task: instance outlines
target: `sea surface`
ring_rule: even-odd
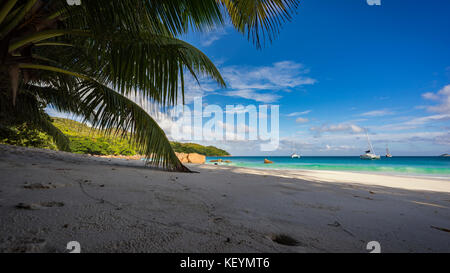
[[[307,156],[299,158],[284,157],[235,156],[229,157],[207,157],[207,164],[215,164],[211,160],[219,159],[232,161],[229,163],[217,163],[219,164],[242,167],[266,169],[317,170],[347,171],[358,172],[367,172],[409,175],[423,175],[432,176],[450,179],[450,157],[397,157],[387,158],[383,157],[379,160],[362,160],[358,157],[317,157]],[[265,158],[274,162],[274,164],[264,164]]]

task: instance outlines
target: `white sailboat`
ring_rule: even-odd
[[[360,155],[360,159],[367,160],[378,160],[382,158],[380,156],[375,154],[373,147],[370,141],[369,135],[368,134],[366,129],[366,134],[368,142],[369,147],[369,151],[368,149],[365,153],[366,154]]]
[[[386,157],[388,158],[392,158],[392,155],[391,155],[387,144],[386,149]]]
[[[294,150],[295,147],[293,147],[293,153],[291,154],[291,158],[294,158],[292,159],[296,158],[300,158],[301,156],[295,152],[295,148]]]

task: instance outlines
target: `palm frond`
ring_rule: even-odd
[[[43,102],[46,106],[54,109],[60,112],[67,112],[72,113],[76,115],[83,116],[83,115],[88,117],[89,113],[85,112],[85,107],[83,107],[83,102],[80,93],[77,89],[73,88],[78,85],[78,81],[70,82],[64,81],[63,77],[59,77],[58,86],[39,86],[31,84],[28,84],[22,88],[27,91],[36,95],[39,101]]]
[[[5,2],[1,5],[0,14],[0,24],[2,23],[9,13],[11,11],[18,0],[9,0]]]
[[[0,123],[3,125],[14,125],[24,123],[24,122],[34,128],[44,132],[51,136],[59,149],[65,151],[70,151],[69,140],[60,130],[53,125],[49,116],[44,112],[42,103],[37,98],[35,94],[26,90],[22,90],[17,96],[17,102],[21,107],[15,107],[13,106],[5,100],[0,100]]]
[[[63,22],[70,27],[77,27],[81,29],[89,29],[97,33],[101,33],[114,32],[118,30],[129,31],[135,31],[146,30],[152,33],[170,36],[177,36],[186,32],[191,28],[202,31],[213,27],[224,22],[220,7],[216,0],[204,0],[200,1],[184,0],[98,0],[94,1],[84,1],[83,5],[66,9],[65,14],[70,14]]]
[[[67,136],[62,132],[57,127],[53,125],[52,121],[48,118],[43,117],[43,118],[36,120],[33,124],[35,127],[41,131],[45,132],[47,134],[52,138],[59,150],[63,151],[67,151],[70,152],[70,148],[69,144],[70,142]]]
[[[233,25],[239,32],[246,34],[248,39],[252,41],[259,48],[264,45],[266,41],[271,42],[278,35],[283,23],[290,20],[292,15],[296,10],[299,4],[300,0],[219,0],[226,9]]]
[[[128,96],[132,92],[139,92],[153,101],[165,106],[175,105],[180,95],[184,97],[184,74],[186,70],[196,79],[202,76],[207,76],[217,81],[220,86],[224,87],[225,83],[218,70],[209,58],[197,48],[181,40],[174,38],[141,31],[137,33],[116,32],[113,36],[103,34],[94,36],[85,33],[71,41],[73,46],[69,48],[55,47],[40,47],[35,49],[36,55],[45,58],[59,57],[51,63],[61,63],[60,69],[67,71],[79,71],[79,74],[84,73],[104,84],[110,85],[117,91]]]
[[[91,39],[86,52],[86,56],[98,56],[96,73],[95,77],[106,84],[112,84],[113,88],[123,94],[129,95],[130,92],[139,90],[143,95],[164,106],[177,104],[178,94],[184,95],[184,86],[179,84],[184,80],[184,71],[186,70],[196,79],[202,76],[207,76],[213,79],[222,87],[226,85],[219,71],[208,57],[197,48],[179,39],[160,35],[156,35],[146,32],[138,33],[116,33],[112,39],[99,36]]]
[[[99,83],[91,81],[83,81],[79,89],[81,97],[83,98],[82,106],[89,115],[85,117],[94,127],[105,130],[111,134],[118,131],[130,133],[133,144],[146,155],[149,164],[169,170],[176,171],[190,171],[184,166],[183,166],[175,154],[164,132],[150,115],[137,104],[130,99]]]
[[[59,111],[70,112],[84,118],[84,122],[89,122],[93,127],[104,130],[107,135],[116,134],[120,133],[122,137],[129,138],[136,147],[145,154],[150,165],[161,167],[168,170],[177,171],[190,171],[184,166],[183,166],[175,154],[164,132],[148,113],[132,100],[108,87],[92,80],[83,80],[85,81],[66,82],[67,85],[59,86],[51,86],[45,87],[33,85],[28,85],[24,87],[29,93],[34,93],[44,102]],[[61,79],[58,83],[64,82]],[[75,89],[73,84],[77,84]]]

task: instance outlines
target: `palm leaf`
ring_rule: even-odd
[[[23,89],[17,96],[17,102],[22,107],[15,107],[6,101],[4,100],[0,100],[0,120],[2,125],[12,124],[10,125],[25,123],[34,128],[44,132],[51,136],[58,148],[63,151],[70,151],[69,144],[69,139],[57,128],[53,125],[50,118],[43,110],[42,103],[37,98],[34,93]]]
[[[86,56],[98,56],[96,73],[95,77],[104,83],[111,84],[115,90],[123,94],[129,95],[132,90],[138,91],[146,97],[165,106],[177,104],[178,95],[184,96],[184,86],[179,83],[184,81],[184,71],[187,70],[196,80],[200,75],[208,76],[216,81],[222,88],[226,85],[218,70],[205,54],[190,44],[175,38],[160,35],[156,35],[146,32],[138,33],[117,33],[111,38],[97,36],[89,40],[89,44],[86,48]],[[181,92],[178,91],[181,86]]]
[[[106,85],[110,85],[117,91],[128,96],[132,92],[140,92],[145,97],[164,106],[175,105],[180,95],[184,97],[184,85],[179,83],[184,82],[184,73],[186,69],[195,79],[201,76],[208,76],[217,81],[220,86],[224,87],[225,83],[218,70],[205,54],[190,44],[178,39],[141,31],[137,33],[127,32],[117,32],[112,36],[105,34],[95,36],[91,33],[83,32],[82,36],[72,40],[71,48],[53,47],[40,47],[35,49],[36,55],[49,59],[57,57],[51,64],[60,63],[62,67],[58,68],[66,71],[79,71],[78,74],[87,73],[93,78]],[[31,64],[27,64],[27,68],[31,68]],[[50,69],[45,67],[41,69]]]
[[[51,120],[43,117],[35,121],[33,124],[36,127],[40,130],[48,134],[52,138],[59,150],[63,151],[67,151],[70,152],[70,148],[69,144],[70,142],[67,136],[62,132],[55,126],[53,124]]]
[[[260,48],[266,41],[271,42],[279,33],[280,29],[285,22],[290,20],[293,12],[297,9],[300,1],[298,0],[219,0],[226,9],[233,25],[239,32],[246,34],[248,39],[253,41],[257,48]]]
[[[108,135],[120,133],[122,137],[129,137],[133,144],[146,155],[149,164],[155,166],[174,171],[190,171],[183,166],[175,154],[164,132],[148,113],[137,104],[130,99],[108,87],[94,81],[87,80],[79,82],[79,86],[74,90],[60,86],[56,88],[31,85],[27,85],[26,90],[37,94],[39,98],[52,106],[59,111],[71,112],[83,118],[85,122],[89,122],[95,128],[104,130]]]
[[[129,132],[134,145],[146,155],[149,164],[169,170],[178,171],[190,171],[184,166],[183,166],[175,154],[164,132],[148,113],[137,104],[130,99],[99,83],[91,81],[83,81],[80,87],[80,95],[83,99],[82,106],[89,115],[85,117],[94,127],[105,130],[109,133],[119,132]]]

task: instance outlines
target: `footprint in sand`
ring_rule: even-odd
[[[333,223],[327,225],[332,227],[339,228],[340,228],[345,232],[351,236],[354,237],[354,235],[349,231],[342,227],[342,225],[337,221],[336,221]]]
[[[327,225],[329,226],[335,227],[339,227],[342,225],[337,221],[333,222],[335,223],[329,224]]]
[[[51,188],[50,185],[46,185],[39,183],[34,183],[30,184],[26,183],[23,187],[23,188],[28,189],[49,189]]]
[[[272,234],[270,237],[270,239],[274,242],[278,244],[289,246],[298,246],[302,245],[300,242],[288,235],[284,234]]]
[[[28,189],[34,190],[43,189],[50,189],[54,188],[63,187],[63,185],[58,184],[54,184],[50,182],[46,184],[38,183],[25,183],[23,187],[23,188]]]
[[[372,201],[375,199],[368,197],[363,197],[356,195],[355,195],[352,197],[358,198],[362,198],[368,200],[372,200]]]
[[[47,207],[63,207],[64,205],[64,203],[62,202],[58,202],[52,201],[50,202],[45,202],[39,203],[42,205],[40,206]]]
[[[33,203],[29,204],[25,203],[18,203],[20,204],[16,205],[16,208],[20,209],[33,210],[38,210],[43,208],[58,207],[63,207],[65,203],[61,202],[50,201],[50,202]]]
[[[10,237],[4,240],[0,240],[0,253],[35,253],[46,252],[47,244],[46,240],[41,238],[27,238],[29,237],[20,238]]]

